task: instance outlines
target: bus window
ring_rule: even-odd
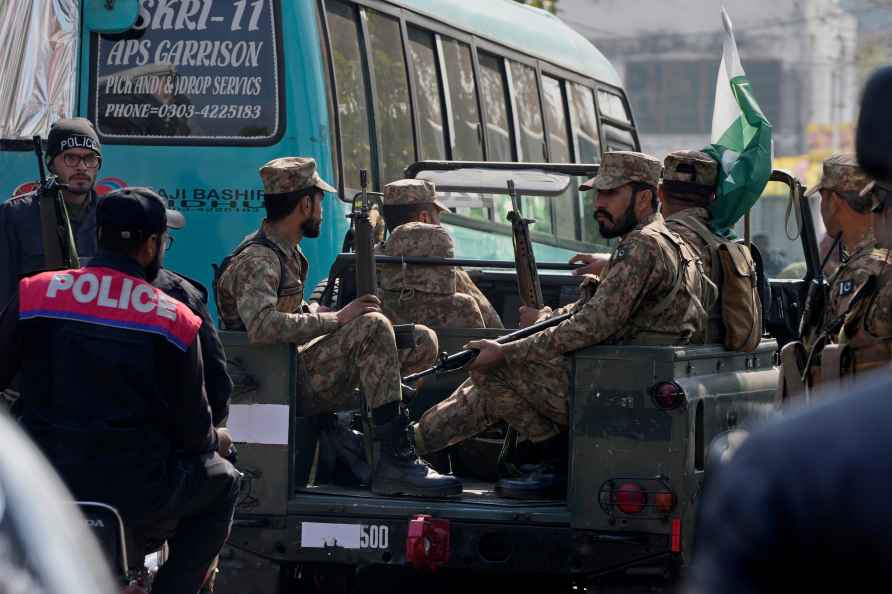
[[[452,160],[483,160],[483,146],[472,61],[471,51],[468,45],[447,37],[441,37],[446,81],[448,89],[452,123]]]
[[[355,8],[338,0],[327,0],[326,5],[334,66],[341,139],[342,162],[344,163],[344,188],[359,189],[359,168],[371,169],[371,150],[369,128],[369,114],[359,41],[358,26]],[[375,172],[371,170],[372,178],[375,179]]]
[[[443,160],[447,159],[441,89],[441,81],[437,65],[434,38],[432,33],[409,27],[409,46],[414,72],[419,131],[419,159],[424,160]]]
[[[382,185],[403,177],[404,168],[415,160],[415,151],[409,99],[408,83],[400,32],[399,20],[367,9],[371,64],[373,69],[376,95],[376,115],[375,119],[380,149],[379,165]]]
[[[602,115],[624,123],[631,123],[631,119],[627,110],[621,97],[613,93],[608,92],[602,89],[598,89],[598,101],[600,109]]]
[[[543,126],[535,70],[530,67],[511,61],[510,65],[512,94],[514,98],[514,105],[517,113],[520,137],[520,151],[519,160],[527,162],[546,162]]]
[[[579,84],[573,84],[571,94],[577,157],[577,161],[583,163],[600,163],[600,141],[598,133],[597,122],[593,93],[592,89]],[[599,233],[597,223],[593,217],[593,200],[589,193],[579,192],[579,210],[581,218],[582,241],[590,243],[604,243]],[[579,183],[586,181],[579,179]]]
[[[194,9],[186,18],[182,12],[173,24],[173,10],[164,3],[142,2],[138,19],[129,32],[115,36],[96,35],[92,44],[91,113],[103,141],[208,144],[272,144],[282,132],[280,90],[280,53],[272,0],[220,3],[196,16]]]
[[[565,163],[572,162],[570,143],[569,127],[566,115],[565,100],[562,81],[548,76],[542,76],[545,120],[547,124],[548,134],[549,158],[550,162]],[[561,196],[550,200],[554,215],[555,234],[558,238],[571,239],[576,239],[576,218],[575,201],[578,189],[571,187]]]
[[[503,58],[479,51],[478,56],[480,70],[483,106],[486,116],[488,160],[493,161],[509,162],[515,160],[514,135],[510,120],[509,104]]]
[[[520,138],[520,151],[519,160],[526,162],[542,162],[547,160],[541,106],[539,98],[536,71],[531,67],[512,61],[510,65],[511,79],[511,92],[514,99],[514,106],[517,113]],[[523,200],[522,208],[526,216],[536,219],[533,230],[537,232],[551,234],[553,229],[552,225],[550,207],[547,199],[543,197],[530,197]]]

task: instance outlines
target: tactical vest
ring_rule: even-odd
[[[225,257],[219,265],[213,264],[215,297],[221,326],[226,330],[247,331],[243,322],[239,317],[225,316],[220,306],[220,286],[222,278],[237,257],[249,247],[257,245],[262,246],[272,251],[278,258],[280,267],[279,284],[277,291],[278,302],[277,309],[289,313],[295,313],[303,308],[303,283],[301,278],[294,282],[286,282],[288,275],[287,263],[288,255],[273,241],[264,235],[261,229],[246,238],[229,256]]]
[[[648,308],[648,316],[655,317],[669,308],[683,290],[688,296],[688,308],[685,315],[686,319],[691,314],[705,321],[708,308],[712,306],[715,297],[711,282],[705,276],[700,259],[682,239],[663,225],[654,225],[647,227],[649,235],[659,243],[664,253],[675,252],[678,258],[678,264],[671,288],[654,306]],[[636,331],[632,339],[626,343],[631,344],[654,346],[679,344],[679,336],[675,333],[654,331],[637,323],[634,318],[629,322]]]
[[[706,343],[721,337],[726,350],[752,352],[758,347],[762,334],[762,312],[754,261],[746,247],[731,241],[722,241],[703,222],[692,217],[671,219],[675,223],[692,231],[706,244],[711,256],[711,270],[709,275],[719,298],[709,310]]]

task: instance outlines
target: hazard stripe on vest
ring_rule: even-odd
[[[20,319],[49,318],[69,320],[161,335],[182,351],[186,351],[195,338],[203,321],[184,305],[142,279],[128,275],[112,268],[90,267],[71,270],[46,272],[20,280]]]

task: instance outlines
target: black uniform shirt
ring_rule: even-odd
[[[892,382],[887,379],[878,379],[852,394],[839,394],[752,434],[727,466],[720,469],[707,485],[700,512],[692,572],[691,592],[711,594],[818,592],[851,592],[867,590],[860,586],[874,584],[870,589],[885,590],[892,575]]]
[[[19,277],[45,268],[39,202],[34,192],[8,200],[0,205],[0,307],[3,307],[17,291]],[[76,218],[81,222],[72,221],[76,246],[81,260],[81,265],[85,265],[97,252],[96,217],[97,196],[92,191],[83,210]]]
[[[196,315],[201,318],[202,324],[199,333],[204,370],[205,391],[212,410],[214,426],[218,426],[227,419],[229,412],[229,400],[231,395],[233,384],[228,372],[225,353],[217,331],[207,307],[207,290],[198,282],[166,269],[161,268],[153,285],[184,304]]]

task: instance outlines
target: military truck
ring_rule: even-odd
[[[502,444],[498,427],[461,452],[463,463],[452,466],[465,482],[461,496],[439,499],[377,496],[366,487],[322,480],[318,474],[326,454],[319,445],[319,420],[295,415],[294,402],[302,396],[294,345],[251,345],[244,333],[222,332],[236,386],[232,401],[231,425],[239,447],[239,465],[245,477],[230,541],[225,552],[217,591],[247,594],[301,588],[336,591],[349,588],[358,569],[409,568],[416,572],[437,572],[438,579],[490,576],[529,580],[545,576],[551,589],[596,583],[603,576],[652,576],[669,585],[690,559],[695,512],[712,459],[710,451],[729,447],[728,434],[741,435],[776,411],[777,348],[795,336],[808,283],[815,275],[818,249],[810,207],[799,181],[787,173],[775,171],[771,179],[786,195],[775,198],[778,207],[795,216],[794,230],[788,233],[805,262],[805,277],[760,283],[766,333],[754,353],[730,352],[719,346],[593,346],[572,354],[568,491],[565,499],[528,501],[501,498],[495,493],[493,480],[466,458],[477,452],[477,466],[494,467],[493,453]],[[425,162],[408,167],[407,176],[432,180],[440,191],[506,199],[506,181],[512,178],[520,195],[560,195],[570,184],[597,173],[597,165]],[[510,326],[517,321],[517,288],[513,261],[431,261],[427,264],[462,264]],[[568,274],[566,263],[542,263],[538,265],[544,298],[552,308],[576,300],[578,279]],[[325,304],[336,309],[354,298],[355,254],[340,255],[329,275]],[[461,372],[436,377],[411,402],[413,417],[448,395],[467,375]],[[436,328],[443,351],[454,352],[471,338],[494,337],[511,330]]]

